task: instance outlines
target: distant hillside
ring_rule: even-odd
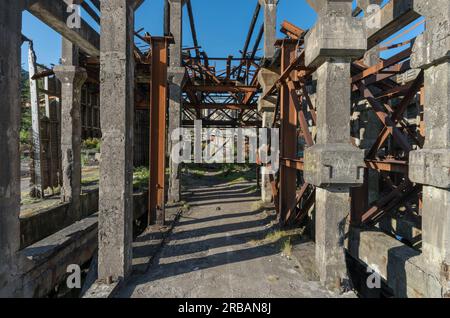
[[[21,96],[22,104],[30,101],[30,97],[29,78],[29,72],[22,69],[21,74]]]

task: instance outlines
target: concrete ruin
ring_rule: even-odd
[[[317,22],[307,31],[285,21],[280,24],[284,38],[277,38],[277,0],[258,0],[241,57],[209,57],[198,43],[191,0],[166,0],[164,34],[158,37],[136,31],[134,17],[143,0],[81,1],[83,8],[101,27],[100,34],[82,18],[80,28],[71,28],[66,23],[70,13],[64,0],[6,0],[0,2],[0,192],[0,297],[46,297],[65,281],[68,266],[74,264],[88,269],[91,282],[87,297],[123,295],[130,278],[149,256],[141,257],[136,253],[136,243],[142,249],[146,241],[140,235],[156,227],[169,233],[176,226],[181,207],[190,204],[181,168],[186,164],[175,161],[173,150],[183,139],[177,128],[193,128],[195,123],[214,128],[278,128],[280,132],[280,170],[272,173],[273,163],[258,163],[257,184],[264,207],[276,211],[276,223],[281,229],[305,228],[314,251],[314,270],[325,289],[340,292],[357,289],[362,296],[427,297],[450,297],[450,1],[392,0],[381,6],[381,1],[357,1],[354,9],[352,0],[306,0],[317,14]],[[61,65],[45,70],[34,69],[30,77],[37,116],[33,131],[40,132],[38,94],[45,94],[48,117],[57,122],[53,140],[59,140],[58,154],[48,159],[59,176],[60,196],[52,206],[21,214],[20,121],[21,46],[26,39],[22,32],[22,13],[25,9],[62,36]],[[98,188],[83,188],[81,144],[88,136],[102,139]],[[138,156],[140,164],[149,167],[150,177],[147,188],[136,190],[133,183],[133,172]],[[369,272],[376,272],[384,286],[370,292],[364,283]],[[183,47],[183,21],[189,19],[194,48]],[[399,37],[424,24],[424,31],[418,36],[399,43]],[[250,46],[260,13],[263,21],[252,51]],[[213,61],[224,61],[227,69],[221,73],[209,64]],[[149,47],[144,53],[135,44],[137,38]],[[41,164],[40,144],[33,159]],[[35,81],[46,79],[43,91]],[[261,44],[264,53],[256,56]],[[36,175],[34,184],[43,184]],[[38,144],[43,137],[34,137]]]

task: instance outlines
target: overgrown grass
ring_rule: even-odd
[[[187,164],[186,167],[187,172],[194,178],[200,179],[204,177],[211,177],[219,179],[225,182],[236,183],[250,181],[254,180],[256,176],[256,166],[247,164],[230,164],[226,163],[224,164]]]
[[[134,169],[133,180],[133,187],[135,191],[142,191],[146,189],[148,189],[149,179],[149,171],[148,167],[138,167]]]
[[[291,256],[292,252],[293,243],[301,239],[304,229],[302,228],[296,228],[289,230],[274,230],[269,232],[263,239],[259,240],[255,240],[251,241],[251,244],[256,245],[264,245],[268,244],[272,245],[276,245],[282,255],[289,257]]]

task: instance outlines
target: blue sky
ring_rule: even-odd
[[[192,0],[194,15],[199,43],[210,57],[225,57],[229,55],[239,56],[239,51],[244,45],[245,39],[257,0]],[[33,40],[37,56],[38,63],[49,65],[59,63],[61,43],[61,37],[54,31],[27,12],[23,13],[23,34]],[[280,0],[278,8],[278,33],[280,24],[284,19],[304,29],[310,28],[316,20],[316,15],[305,0]],[[136,13],[136,29],[144,28],[152,35],[163,35],[163,0],[146,0]],[[192,42],[187,14],[185,9],[184,20],[184,46],[192,46]],[[22,66],[27,68],[27,48],[25,44],[22,49]],[[255,38],[262,21],[262,14],[260,14],[254,36]],[[87,14],[83,12],[83,17],[99,29],[89,18]],[[421,32],[421,27],[413,33]],[[402,37],[396,43],[401,41],[406,37]],[[284,36],[279,32],[280,37]]]

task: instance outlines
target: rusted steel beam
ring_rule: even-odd
[[[195,22],[193,12],[191,0],[187,0],[186,2],[189,19],[191,30],[192,38],[195,49],[197,59],[200,55],[200,52],[198,42],[196,30],[195,26]]]
[[[259,91],[257,86],[235,86],[227,84],[225,85],[189,85],[185,87],[186,92],[187,91],[197,92],[218,93],[242,93],[255,92]]]
[[[412,48],[410,46],[409,48],[395,55],[387,60],[384,60],[378,64],[371,67],[365,70],[359,74],[352,77],[352,83],[354,83],[362,80],[371,75],[378,73],[383,70],[387,68],[404,60],[409,58],[412,52]]]
[[[392,172],[408,175],[408,163],[407,161],[395,160],[374,160],[366,159],[365,161],[367,168],[368,168],[379,171]]]
[[[287,21],[283,21],[281,25],[280,33],[281,32],[287,35],[288,36],[292,39],[298,40],[304,36],[306,32],[302,29]]]
[[[150,169],[149,192],[149,224],[156,224],[163,225],[165,221],[165,156],[166,132],[167,86],[168,48],[169,42],[169,38],[165,37],[151,37],[152,53],[152,64],[151,96],[150,119]]]
[[[399,146],[407,152],[411,151],[411,145],[410,145],[407,137],[403,133],[396,125],[396,124],[391,118],[379,101],[376,100],[373,95],[371,87],[366,87],[361,83],[359,83],[360,90],[362,91],[364,96],[375,111],[378,118],[394,137],[394,139],[398,142]],[[373,158],[376,152],[370,152],[369,158]]]
[[[281,87],[280,110],[280,126],[281,148],[280,154],[282,158],[297,158],[297,121],[298,119],[294,101],[298,97],[291,93],[292,88],[285,83]],[[287,220],[287,215],[293,214],[292,207],[295,207],[297,182],[297,169],[286,166],[281,164],[280,169],[279,196],[280,201],[279,220],[282,225],[286,224]],[[291,41],[283,41],[281,48],[281,69],[284,73],[296,58],[296,44]]]
[[[283,158],[280,159],[280,164],[283,166],[301,171],[303,171],[304,167],[304,164],[302,159]]]
[[[191,103],[187,103],[182,106],[184,107],[194,109],[219,109],[240,110],[252,110],[257,109],[257,105],[236,104],[213,103],[207,103],[197,104]]]
[[[205,127],[261,127],[262,123],[261,121],[250,121],[239,123],[238,121],[224,120],[210,120],[202,119],[202,126]],[[195,122],[194,120],[183,120],[182,123],[183,126],[194,126]]]

